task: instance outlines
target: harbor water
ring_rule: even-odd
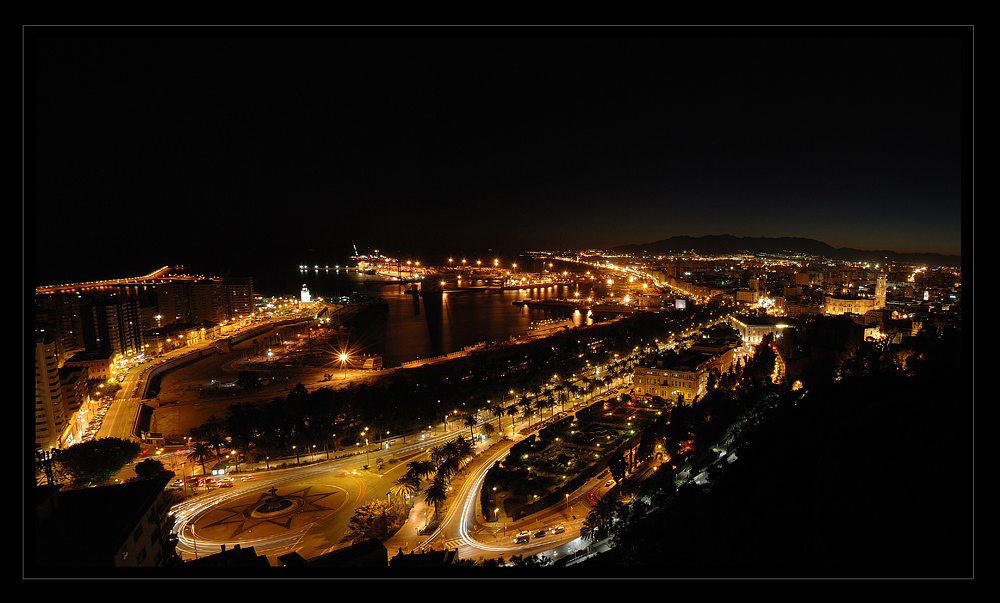
[[[254,275],[255,291],[266,296],[298,296],[304,285],[313,298],[366,300],[383,299],[389,307],[383,328],[371,329],[360,341],[352,341],[352,352],[382,356],[384,368],[392,368],[409,361],[452,353],[485,342],[506,341],[513,337],[525,337],[540,323],[553,318],[566,321],[566,325],[578,326],[591,324],[591,319],[579,311],[559,314],[512,303],[529,298],[537,300],[573,297],[576,292],[585,297],[591,290],[586,286],[554,285],[518,290],[484,290],[471,287],[443,293],[440,304],[428,304],[419,295],[407,294],[408,284],[365,284],[380,278],[350,269],[304,269],[292,268],[281,273]]]

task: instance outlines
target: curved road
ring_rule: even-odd
[[[425,456],[429,448],[456,436],[453,432],[420,442],[398,446],[392,451],[399,462],[383,474],[360,469],[361,457],[355,456],[258,474],[247,482],[236,476],[233,488],[217,488],[174,506],[171,511],[175,518],[174,532],[178,535],[178,551],[185,560],[211,554],[237,544],[254,547],[257,554],[273,559],[293,551],[308,559],[342,547],[342,539],[355,508],[386,495],[393,482],[405,473],[407,462]],[[518,524],[536,529],[564,525],[564,533],[516,544],[511,540],[517,529],[502,530],[502,523],[485,521],[478,511],[480,490],[489,468],[507,455],[514,442],[510,441],[472,462],[457,492],[451,495],[447,511],[437,530],[414,539],[411,550],[426,547],[457,549],[460,559],[494,558],[545,553],[558,547],[579,548],[579,527],[589,508],[594,485],[588,484],[574,492],[566,503],[536,514]],[[268,515],[266,507],[276,494],[281,500],[296,501],[295,512]],[[569,509],[578,510],[577,519],[570,519]],[[413,529],[409,523],[403,530]]]
[[[456,436],[453,432],[414,443],[395,446],[390,450],[398,462],[383,474],[361,469],[366,456],[360,455],[260,473],[234,474],[233,488],[216,488],[174,506],[171,511],[175,519],[174,532],[179,538],[178,551],[185,560],[220,551],[223,545],[254,546],[257,553],[273,558],[294,551],[308,559],[339,548],[354,509],[378,497],[386,496],[393,482],[405,473],[407,462],[427,454],[429,448]],[[266,508],[269,501],[275,501],[277,510],[271,514]],[[280,509],[280,501],[291,501],[296,505]]]

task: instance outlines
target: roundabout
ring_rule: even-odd
[[[207,541],[206,544],[249,543],[304,530],[336,514],[348,501],[347,491],[339,487],[321,484],[308,484],[279,492],[276,486],[265,492],[226,495],[224,499],[216,498],[203,508],[195,507],[192,514],[184,522],[191,540]]]

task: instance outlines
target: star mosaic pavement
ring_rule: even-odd
[[[257,498],[231,505],[222,505],[215,507],[196,523],[196,528],[201,536],[222,539],[237,539],[256,529],[267,528],[286,530],[294,529],[311,524],[338,510],[347,500],[346,492],[326,486],[309,485],[290,491],[278,491],[278,496],[287,499],[298,498],[303,502],[296,510],[285,513],[277,513],[271,517],[251,517],[250,511],[268,501],[273,496],[267,491],[261,492]]]

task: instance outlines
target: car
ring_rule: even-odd
[[[233,482],[229,481],[222,481],[217,484],[219,488],[226,487],[233,487]]]
[[[531,536],[530,532],[526,531],[522,531],[513,537],[513,542],[517,544],[528,542],[530,540]]]
[[[243,477],[242,476],[241,481],[254,481],[255,479],[256,478],[252,475],[248,475],[248,476]]]
[[[535,538],[541,538],[547,535],[547,531],[544,529],[537,531],[534,535]]]
[[[604,485],[606,487],[610,487],[614,485],[614,481],[613,479],[609,479]]]
[[[555,526],[557,527],[552,527],[550,531],[553,534],[557,534],[564,533],[565,531],[565,527],[563,526]]]

